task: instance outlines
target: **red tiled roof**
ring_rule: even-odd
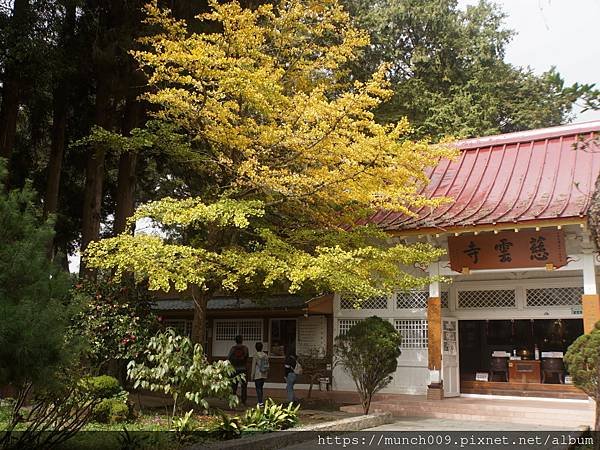
[[[381,211],[370,218],[370,222],[377,224],[387,230],[440,230],[489,225],[511,224],[532,221],[556,220],[584,217],[589,207],[596,179],[600,171],[600,147],[591,142],[587,148],[575,145],[581,137],[587,141],[600,132],[600,121],[576,124],[460,141],[456,144],[460,149],[460,155],[453,161],[443,160],[429,173],[430,183],[423,191],[429,198],[449,197],[454,200],[437,208],[422,208],[415,211],[417,218],[398,213]]]

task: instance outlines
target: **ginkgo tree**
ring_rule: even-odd
[[[335,291],[352,293],[359,300],[401,289],[421,288],[429,279],[408,274],[404,268],[438,259],[442,251],[426,244],[405,244],[368,225],[368,216],[380,209],[409,213],[414,208],[435,206],[446,199],[430,199],[420,193],[427,181],[426,168],[453,154],[451,147],[407,139],[411,128],[406,121],[383,125],[374,120],[373,110],[392,95],[386,81],[386,67],[381,67],[366,83],[353,80],[347,67],[368,43],[367,34],[352,25],[348,15],[336,0],[286,0],[248,10],[235,1],[224,3],[210,2],[211,11],[198,17],[212,32],[193,33],[186,22],[174,19],[168,10],[160,9],[155,3],[147,6],[147,23],[158,32],[143,39],[146,49],[133,54],[147,74],[150,88],[144,99],[154,105],[153,128],[160,122],[182,143],[173,156],[194,175],[175,195],[138,207],[129,224],[146,217],[167,232],[160,236],[152,234],[124,234],[91,244],[86,255],[88,266],[112,271],[117,278],[129,273],[149,283],[150,289],[191,291],[195,306],[192,336],[198,341],[203,336],[207,301],[218,292],[257,295],[275,291],[318,293]]]

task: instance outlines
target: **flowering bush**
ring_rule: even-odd
[[[160,323],[158,319],[152,312],[150,306],[151,297],[146,288],[124,281],[117,284],[100,278],[95,282],[84,282],[75,286],[74,295],[83,304],[83,310],[74,321],[71,332],[77,334],[82,334],[88,343],[87,357],[92,365],[102,371],[111,361],[120,360],[125,361],[136,358],[146,346],[150,337],[158,330]]]

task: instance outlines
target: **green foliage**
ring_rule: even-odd
[[[144,285],[137,285],[128,279],[119,282],[99,276],[95,281],[85,280],[76,285],[73,294],[78,301],[83,307],[81,312],[73,319],[70,331],[71,335],[83,337],[87,343],[86,356],[92,366],[101,370],[105,370],[111,361],[128,361],[139,356],[146,346],[150,338],[158,329],[159,323],[151,308],[151,297]]]
[[[211,434],[220,439],[231,439],[240,437],[243,433],[264,432],[270,432],[288,429],[293,427],[298,424],[299,420],[298,412],[300,408],[300,404],[295,406],[291,403],[286,406],[284,405],[275,403],[272,399],[267,399],[262,407],[258,405],[251,409],[248,409],[242,417],[234,416],[230,416],[222,412],[219,415],[218,420],[211,424],[207,429]]]
[[[397,367],[397,360],[401,353],[400,346],[402,338],[400,334],[390,322],[375,316],[360,321],[349,329],[347,333],[336,337],[334,348],[336,362],[351,376],[355,383],[360,397],[364,413],[368,413],[371,401],[374,394],[389,384]]]
[[[267,399],[263,406],[258,405],[251,409],[247,410],[241,421],[242,425],[242,430],[248,432],[255,431],[266,432],[284,430],[295,426],[299,420],[298,413],[300,405],[295,406],[291,403],[286,406],[276,403],[271,399]]]
[[[106,375],[100,375],[102,376],[91,377],[87,377],[82,380],[81,383],[82,388],[94,397],[104,399],[112,398],[121,394],[123,390],[116,378]]]
[[[178,401],[185,399],[207,410],[209,407],[207,397],[225,399],[230,406],[235,406],[238,401],[237,396],[232,393],[231,388],[232,375],[236,372],[229,362],[220,360],[209,364],[201,345],[192,343],[188,337],[179,336],[173,330],[169,329],[150,339],[148,346],[144,353],[145,362],[130,361],[128,365],[128,376],[134,383],[134,389],[139,387],[153,391],[159,391],[172,396],[174,403],[172,416],[174,417],[178,407]]]
[[[370,73],[383,62],[391,65],[390,80],[395,96],[378,110],[378,117],[384,121],[394,121],[405,115],[416,129],[416,135],[438,138],[445,135],[471,137],[558,125],[572,119],[571,110],[577,100],[582,99],[591,108],[599,96],[593,85],[577,84],[566,86],[560,75],[553,67],[539,76],[528,68],[515,67],[504,61],[506,48],[514,33],[506,28],[504,23],[505,15],[499,6],[485,0],[461,10],[456,0],[386,0],[374,2],[367,0],[344,0],[359,26],[369,31],[372,45],[366,49],[361,60],[353,66],[353,72],[359,79]]]
[[[0,384],[11,383],[19,389],[33,383],[39,390],[55,382],[58,370],[68,365],[78,356],[79,343],[75,340],[67,344],[65,336],[68,324],[76,309],[69,299],[69,277],[49,260],[47,250],[53,236],[52,222],[41,220],[40,215],[34,206],[34,194],[28,183],[22,190],[0,191],[0,282]],[[5,171],[3,160],[0,160],[0,179]]]
[[[102,400],[93,407],[92,419],[100,423],[106,423],[110,424],[124,421],[128,419],[132,416],[132,409],[129,404],[128,399],[128,393],[122,389],[117,379],[113,377],[104,375],[93,377],[86,377],[79,383],[83,392],[93,398]]]
[[[600,375],[600,322],[598,322],[592,332],[581,336],[575,340],[568,349],[564,357],[568,372],[573,378],[573,383],[597,401],[600,399],[599,383]]]
[[[125,399],[125,401],[121,398],[106,398],[94,407],[92,419],[98,422],[110,424],[124,422],[130,418],[130,409]]]
[[[237,438],[241,436],[243,426],[239,417],[235,416],[230,416],[224,413],[221,413],[217,421],[214,422],[208,429],[209,432],[218,439],[225,440]]]

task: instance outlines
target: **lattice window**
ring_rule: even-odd
[[[363,319],[339,319],[338,321],[338,325],[339,335],[343,335],[348,332],[349,329]]]
[[[423,309],[427,307],[427,300],[429,296],[429,293],[425,291],[411,291],[407,292],[397,292],[396,309]]]
[[[241,335],[245,341],[262,341],[263,331],[263,323],[261,319],[257,319],[255,320],[223,320],[215,321],[215,339],[218,341],[234,341],[237,335]]]
[[[191,337],[192,329],[192,321],[184,319],[169,319],[164,321],[165,328],[169,328],[174,330],[178,335],[184,336]]]
[[[446,291],[442,291],[441,294],[441,308],[445,308],[448,309],[449,307],[449,293]]]
[[[408,349],[428,349],[428,333],[427,320],[397,320],[395,320],[395,329],[400,332],[402,336],[401,348]]]
[[[374,297],[361,301],[357,300],[357,296],[350,294],[346,294],[341,297],[340,302],[340,309],[346,310],[357,309],[372,309],[376,310],[387,309],[388,305],[388,298],[384,296],[380,296]]]
[[[583,292],[583,287],[560,287],[558,288],[548,288],[526,289],[526,297],[527,307],[571,306],[580,305]]]
[[[514,290],[476,290],[472,291],[458,291],[458,307],[467,309],[476,308],[512,308],[516,307],[516,299]]]

